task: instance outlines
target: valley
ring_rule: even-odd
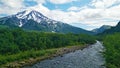
[[[119,62],[120,53],[119,55],[120,49],[120,21],[116,26],[104,25],[99,28],[94,29],[90,31],[77,27],[71,25],[63,22],[54,20],[49,18],[45,16],[41,13],[35,10],[24,10],[26,11],[19,12],[16,14],[0,18],[0,67],[3,68],[22,68],[20,67],[27,68],[76,68],[119,68],[120,66],[120,60]]]

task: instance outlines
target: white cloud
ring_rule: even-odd
[[[52,10],[52,12],[51,10],[47,16],[52,19],[64,22],[69,24],[73,22],[75,22],[79,20],[79,16],[75,13],[77,12],[66,12],[59,10]]]
[[[22,4],[22,0],[1,0],[2,4],[5,6],[12,8],[18,8],[22,7],[23,3]]]
[[[44,15],[47,16],[50,12],[50,10],[41,4],[39,4],[37,5],[32,7],[26,8],[28,9],[35,10],[40,12]]]
[[[77,10],[81,8],[77,7],[73,6],[73,7],[68,8],[68,11],[79,11]]]
[[[34,8],[32,7],[26,7],[25,2],[26,1],[33,1],[37,3],[37,5],[33,7],[37,9],[40,8],[39,10],[41,10],[45,12],[47,12],[45,10],[45,6],[44,8],[40,5],[46,2],[46,0],[0,0],[0,14],[8,14],[6,15],[14,14],[21,11],[25,10],[29,8]],[[2,8],[3,6],[4,8],[5,9]],[[47,8],[46,7],[46,9],[47,9]]]
[[[117,24],[117,23],[120,19],[120,5],[118,4],[120,1],[120,0],[108,0],[110,1],[106,0],[93,0],[90,6],[94,6],[96,8],[90,8],[89,6],[85,7],[87,6],[84,6],[81,8],[73,6],[68,9],[68,12],[60,11],[61,10],[57,11],[54,10],[50,16],[52,16],[51,18],[55,19],[56,20],[62,21],[70,24],[74,23],[78,23],[90,26],[93,26],[93,28],[95,27],[99,27],[103,25],[113,25],[113,26]],[[76,11],[78,12],[73,12]],[[108,21],[109,20],[111,21]]]
[[[58,4],[70,3],[71,2],[76,1],[78,0],[49,0],[51,3]]]
[[[91,2],[92,6],[93,6],[97,8],[107,8],[111,7],[116,4],[119,4],[120,2],[120,0],[94,0]]]
[[[120,5],[119,5],[106,9],[105,13],[107,17],[118,20],[119,19],[120,21]]]
[[[81,7],[71,6],[73,7],[68,8],[67,11],[76,11],[74,12],[78,11],[77,12],[86,8],[89,8],[87,6]]]
[[[83,28],[87,30],[91,30],[97,28],[98,28],[104,25],[108,25],[115,26],[116,25],[118,21],[110,20],[111,21],[107,20],[98,19],[96,20],[84,20],[77,23],[69,23],[72,25]]]
[[[116,25],[118,20],[120,19],[120,15],[119,17],[120,13],[119,14],[120,10],[120,9],[117,8],[120,8],[120,6],[115,6],[107,9],[97,8],[93,8],[95,9],[88,7],[84,6],[83,8],[82,6],[82,9],[80,8],[78,8],[78,9],[79,11],[76,12],[71,10],[71,11],[66,12],[61,10],[56,10],[58,9],[54,10],[50,10],[41,4],[38,5],[33,7],[31,7],[31,8],[36,10],[42,13],[46,16],[50,18],[55,20],[64,22],[69,24],[76,23],[84,24],[85,25],[90,26],[90,28],[84,28],[90,30],[94,28],[97,28],[103,25]],[[82,10],[80,10],[79,9],[80,9]]]
[[[23,0],[0,0],[1,5],[0,6],[0,14],[11,14],[19,11],[26,6],[24,6]]]

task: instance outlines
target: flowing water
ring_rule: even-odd
[[[105,63],[105,59],[104,59],[102,54],[99,52],[102,52],[104,49],[104,47],[103,47],[101,42],[97,41],[95,44],[88,46],[90,47],[85,48],[82,50],[77,50],[77,51],[66,54],[62,55],[64,56],[54,57],[56,58],[46,60],[39,62],[38,63],[33,65],[34,66],[28,66],[23,68],[106,68],[103,66]]]

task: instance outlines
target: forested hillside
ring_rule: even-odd
[[[120,20],[117,25],[113,27],[109,28],[111,29],[106,30],[102,33],[100,34],[112,34],[116,32],[120,32]]]
[[[44,50],[54,48],[64,47],[67,46],[78,45],[91,44],[95,42],[95,38],[93,36],[81,34],[70,34],[72,33],[66,34],[50,33],[41,32],[29,31],[31,32],[25,31],[19,28],[13,29],[5,28],[1,28],[0,31],[0,64],[2,64],[13,61],[21,59],[28,57],[30,57],[30,55],[27,55],[28,52],[32,50],[32,52],[39,50]],[[20,52],[20,54],[18,58],[17,56],[16,58],[14,55],[15,54],[19,54]],[[26,54],[26,56],[22,57],[20,57],[21,56],[25,55]],[[9,57],[9,55],[13,55],[12,57]],[[29,51],[27,52],[25,53],[25,51]],[[23,51],[24,53],[22,53]],[[35,54],[34,52],[33,54]],[[11,58],[13,59],[10,59]]]

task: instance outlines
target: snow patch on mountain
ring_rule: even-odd
[[[21,21],[20,20],[19,27],[23,27],[21,26],[23,25]]]
[[[34,10],[25,10],[27,11],[20,12],[15,15],[14,16],[18,18],[20,20],[26,20],[24,21],[33,20],[37,22],[37,23],[41,23],[41,21],[46,21],[48,23],[57,23],[57,21],[50,19],[45,16],[39,12]],[[20,21],[21,26],[20,24],[19,27],[20,27],[24,24]]]

